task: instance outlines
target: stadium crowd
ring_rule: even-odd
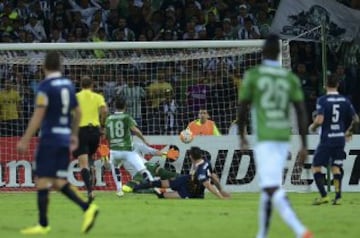
[[[0,0],[0,42],[5,43],[71,42],[134,41],[209,40],[239,40],[264,38],[268,33],[280,0],[114,0]],[[66,73],[79,85],[80,76],[86,74],[91,75],[97,86],[96,90],[103,93],[107,102],[111,102],[114,96],[120,94],[126,96],[129,102],[128,109],[130,113],[137,121],[145,134],[176,134],[186,127],[187,123],[196,118],[199,109],[205,107],[218,126],[221,134],[227,134],[230,126],[236,116],[235,109],[237,92],[244,69],[236,67],[226,72],[199,69],[200,73],[191,73],[192,80],[183,80],[184,71],[180,77],[180,67],[171,63],[148,67],[143,65],[99,66],[82,66],[66,67]],[[0,113],[1,136],[20,135],[33,108],[33,97],[38,82],[43,76],[40,67],[15,64],[1,64],[0,69],[1,90],[0,95]],[[316,98],[323,93],[321,65],[321,53],[319,43],[292,41],[290,46],[291,66],[293,70],[300,78],[305,94],[309,116],[315,109]],[[328,69],[341,79],[340,92],[351,99],[358,113],[360,109],[360,92],[359,74],[360,46],[353,42],[328,45]],[[110,56],[101,51],[85,51],[81,52],[66,52],[64,56],[85,58],[92,57],[102,59]],[[347,6],[360,9],[359,1],[341,0]],[[23,54],[23,52],[1,52],[2,56],[11,57]],[[42,52],[32,51],[25,56],[36,57]]]

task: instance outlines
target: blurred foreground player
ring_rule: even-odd
[[[59,191],[75,203],[84,211],[84,215],[81,232],[86,233],[92,228],[99,211],[98,206],[94,204],[90,204],[81,197],[76,189],[67,181],[68,173],[68,167],[70,159],[70,151],[75,149],[78,144],[78,134],[79,122],[81,118],[81,112],[76,98],[74,86],[70,80],[62,76],[61,71],[61,62],[60,55],[54,51],[48,53],[45,58],[44,67],[45,79],[40,83],[36,97],[36,102],[35,109],[27,128],[24,134],[17,144],[17,152],[24,153],[27,151],[29,143],[34,134],[41,128],[41,132],[35,158],[36,163],[35,168],[38,210],[39,218],[38,225],[21,230],[20,232],[25,235],[36,235],[47,234],[50,230],[48,219],[49,189],[52,187]]]

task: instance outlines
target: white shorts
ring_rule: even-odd
[[[260,188],[263,188],[279,186],[279,188],[282,184],[284,167],[288,156],[289,150],[289,142],[273,142],[266,141],[268,142],[258,142],[254,148],[255,156],[255,160],[258,178]]]
[[[111,164],[115,166],[119,166],[126,163],[126,164],[131,166],[137,172],[143,170],[147,169],[146,168],[142,159],[139,154],[133,151],[122,151],[110,150],[110,157],[109,159]]]

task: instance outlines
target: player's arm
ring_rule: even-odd
[[[99,94],[99,113],[100,125],[103,126],[105,125],[105,121],[107,117],[108,112],[108,108],[106,104],[105,100],[103,96]]]
[[[46,107],[44,106],[36,106],[36,107],[30,120],[27,128],[22,138],[25,142],[29,142],[32,137],[38,130],[39,129],[45,115],[46,111]]]
[[[313,122],[310,126],[309,128],[310,132],[315,132],[317,128],[321,126],[324,120],[324,116],[321,114],[317,114]]]
[[[81,111],[79,106],[78,106],[74,108],[72,114],[72,123],[71,127],[72,131],[72,135],[73,135],[77,136],[79,132],[79,126],[81,118]]]
[[[352,118],[352,121],[349,127],[346,131],[346,136],[347,138],[351,138],[354,131],[357,131],[360,121],[359,120],[359,116],[355,113]]]
[[[140,130],[140,129],[135,126],[132,126],[130,129],[135,135],[147,145],[149,145],[145,138]]]
[[[224,199],[224,197],[219,191],[219,190],[214,187],[210,182],[210,180],[207,180],[203,182],[203,186],[207,189],[213,194],[219,198],[222,199]]]
[[[223,189],[220,183],[220,180],[217,174],[212,172],[210,177],[212,182],[217,189],[222,195],[224,197],[230,197],[230,194],[223,190]]]

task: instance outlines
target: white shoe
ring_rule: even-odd
[[[116,194],[119,198],[120,197],[124,196],[124,192],[123,191],[120,191],[116,192]]]

